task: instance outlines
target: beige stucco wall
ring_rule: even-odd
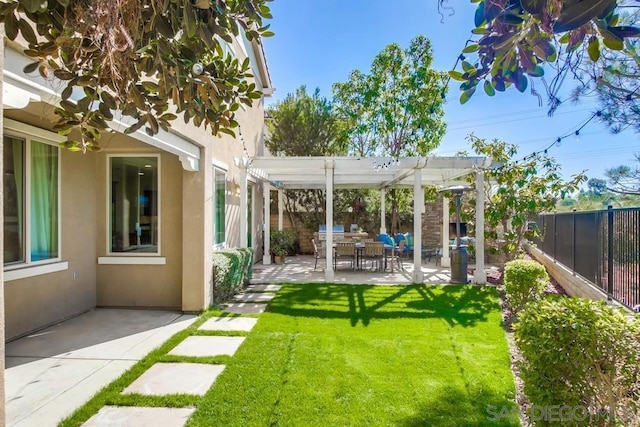
[[[176,308],[181,308],[181,289],[182,231],[180,225],[182,221],[182,167],[178,157],[160,150],[121,134],[110,135],[104,150],[97,155],[96,172],[97,191],[95,195],[97,238],[96,250],[98,257],[108,257],[108,188],[108,155],[138,155],[160,154],[160,193],[159,213],[160,229],[159,234],[160,254],[167,262],[163,265],[139,265],[101,264],[97,266],[97,306]],[[135,258],[124,254],[112,254],[110,258]],[[92,261],[97,263],[97,258]]]
[[[95,306],[96,296],[95,288],[96,284],[96,232],[95,223],[96,207],[94,202],[96,189],[95,153],[73,153],[66,150],[60,150],[61,208],[61,259],[68,262],[68,270],[5,282],[6,338],[10,339],[90,309]],[[5,110],[6,116],[44,129],[48,125],[38,117],[30,114],[26,111]]]

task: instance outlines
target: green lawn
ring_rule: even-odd
[[[491,414],[512,412],[515,389],[510,367],[508,351],[495,289],[487,287],[461,286],[386,286],[297,284],[284,286],[236,354],[228,361],[226,369],[206,395],[198,401],[198,409],[187,426],[423,426],[500,425],[487,419]],[[517,419],[503,420],[502,425],[518,425]]]

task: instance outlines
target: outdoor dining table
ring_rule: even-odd
[[[387,269],[387,258],[390,254],[391,260],[391,272],[394,272],[395,257],[398,256],[397,253],[398,247],[384,243],[384,268]],[[363,253],[365,248],[365,242],[355,242],[355,256],[356,270],[362,270],[361,262]],[[335,241],[332,246],[334,251],[336,247]]]

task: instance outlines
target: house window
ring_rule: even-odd
[[[8,131],[3,138],[4,152],[3,160],[4,174],[3,184],[4,222],[4,266],[35,263],[59,258],[59,148],[30,133],[22,135]],[[36,133],[44,132],[37,129]]]
[[[214,243],[216,247],[224,247],[226,236],[225,214],[226,206],[226,174],[224,171],[214,168],[214,203],[213,212],[214,216],[213,220],[214,228]]]
[[[159,248],[159,160],[158,156],[109,156],[110,183],[109,196],[110,204],[109,227],[109,247],[111,253],[125,253],[133,255],[144,254],[159,254]]]

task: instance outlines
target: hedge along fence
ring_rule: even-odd
[[[251,248],[235,248],[215,252],[213,255],[213,278],[212,303],[218,303],[226,301],[234,294],[248,284],[252,274],[252,270],[254,250]]]
[[[539,418],[541,410],[560,410],[561,418],[540,420],[542,425],[570,425],[574,426],[613,425],[640,426],[640,318],[631,319],[625,312],[608,306],[602,301],[596,302],[580,298],[565,298],[550,297],[527,304],[515,326],[515,339],[523,357],[520,367],[524,390],[532,405],[529,416]]]

